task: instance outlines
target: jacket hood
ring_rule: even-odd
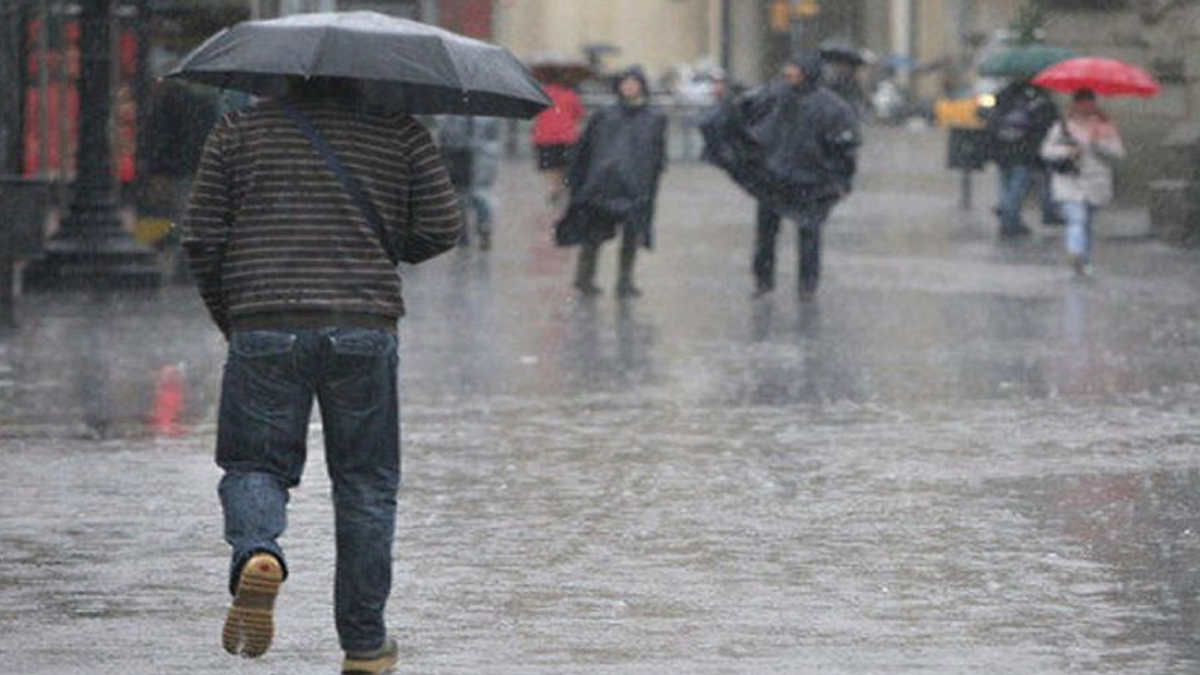
[[[648,100],[651,96],[651,92],[646,74],[640,66],[632,66],[618,73],[613,80],[612,88],[614,93],[620,96],[619,90],[621,82],[630,77],[637,79],[642,84],[643,98]]]
[[[820,84],[823,76],[823,59],[819,51],[811,50],[800,50],[795,52],[790,56],[787,62],[798,67],[804,72],[806,87],[816,86]]]

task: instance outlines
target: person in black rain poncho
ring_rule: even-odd
[[[821,238],[823,225],[835,205],[850,192],[857,165],[857,151],[862,142],[855,110],[839,96],[821,85],[822,58],[818,52],[799,51],[783,67],[783,80],[749,93],[721,109],[701,126],[706,139],[705,159],[725,170],[732,179],[758,200],[757,231],[753,268],[757,297],[770,292],[775,287],[775,248],[783,216],[797,223],[799,248],[799,292],[801,299],[811,299],[819,286],[821,267]]]
[[[586,296],[601,292],[594,282],[600,245],[615,237],[619,226],[622,232],[617,292],[620,297],[637,297],[641,291],[634,285],[633,272],[638,247],[653,247],[653,218],[660,177],[666,166],[666,117],[649,108],[649,89],[643,70],[635,67],[620,74],[614,82],[619,102],[596,113],[588,123],[567,176],[571,196],[569,209],[556,226],[556,243],[561,246],[581,245],[575,287]]]

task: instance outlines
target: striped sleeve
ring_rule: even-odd
[[[182,225],[182,242],[188,258],[191,273],[198,283],[200,294],[214,321],[223,333],[228,331],[228,308],[225,304],[221,286],[221,266],[228,244],[230,229],[233,219],[233,187],[226,156],[223,148],[225,136],[232,127],[230,117],[225,117],[213,130],[206,141],[193,185],[188,207]]]
[[[410,184],[408,210],[408,227],[402,235],[400,246],[400,260],[414,264],[422,262],[454,247],[457,243],[461,221],[457,196],[441,156],[428,131],[420,127],[408,149]]]

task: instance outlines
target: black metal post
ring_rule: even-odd
[[[13,226],[12,221],[0,223],[0,333],[6,332],[16,327],[14,308],[15,302],[14,275],[14,255],[12,237]]]
[[[0,8],[0,81],[9,83],[12,92],[0,104],[0,142],[4,143],[0,151],[0,173],[17,173],[21,168],[23,131],[23,107],[25,91],[24,62],[23,55],[26,47],[24,36],[25,25],[23,5],[7,5]]]
[[[728,79],[732,68],[732,0],[721,0],[720,11],[720,19],[721,23],[720,32],[720,66]]]
[[[0,81],[12,83],[15,90],[8,99],[0,104],[4,106],[0,113],[0,138],[5,146],[0,151],[3,160],[0,174],[15,173],[20,169],[24,128],[22,111],[25,92],[24,50],[25,46],[24,32],[26,28],[24,5],[5,5],[0,11]],[[9,219],[0,218],[0,332],[5,332],[15,327],[14,303],[14,255],[12,238],[13,222]]]
[[[70,212],[57,235],[46,244],[46,257],[34,265],[27,276],[28,286],[37,289],[82,288],[152,288],[161,285],[161,275],[154,252],[134,239],[122,226],[118,208],[118,199],[109,129],[112,106],[111,74],[113,57],[110,37],[112,0],[90,0],[82,4],[80,101],[82,111],[79,134],[78,170]]]
[[[135,202],[139,204],[146,188],[147,170],[150,156],[147,130],[150,117],[150,84],[152,76],[149,71],[149,55],[153,17],[151,3],[147,0],[135,0],[135,31],[137,47],[136,62],[136,78],[134,86],[134,95],[136,111],[135,172]]]
[[[961,197],[960,205],[963,210],[970,210],[972,207],[972,186],[973,188],[972,171],[968,168],[963,168],[961,172],[961,189],[960,193]]]

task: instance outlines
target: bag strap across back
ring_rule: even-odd
[[[315,148],[323,157],[329,167],[335,174],[346,191],[358,207],[362,215],[375,231],[386,254],[391,260],[392,256],[387,245],[382,218],[360,184],[348,171],[329,144],[299,109],[287,103],[283,103],[284,112],[293,120]]]

